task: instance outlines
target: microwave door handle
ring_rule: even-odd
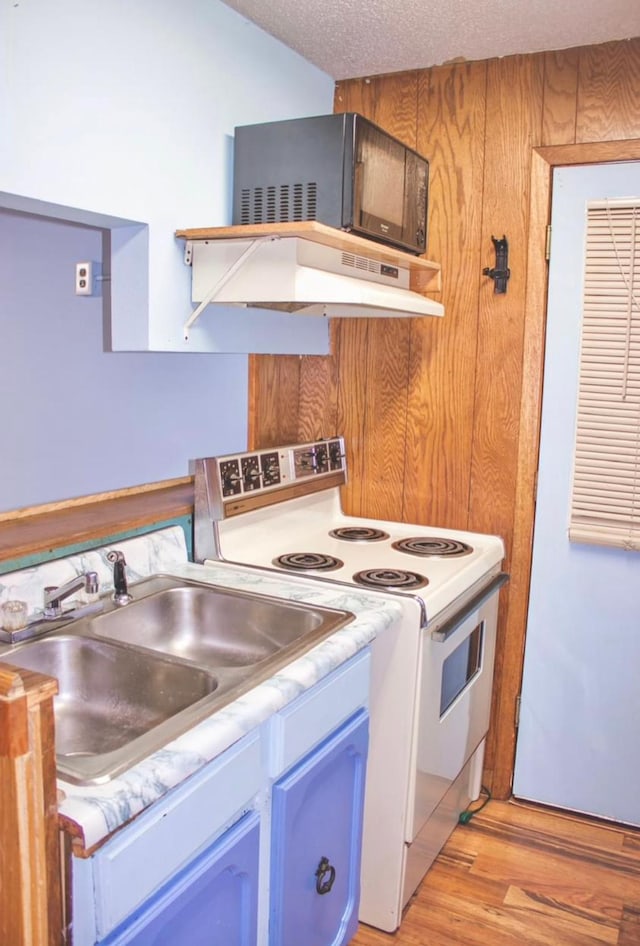
[[[466,618],[476,610],[498,591],[509,579],[509,574],[502,572],[496,576],[467,603],[462,610],[458,612],[441,626],[431,631],[431,639],[437,642],[443,642],[450,638],[455,631]]]
[[[358,226],[362,224],[362,195],[365,169],[363,161],[354,161],[354,165],[353,186],[354,190],[353,195],[353,210],[351,224]]]

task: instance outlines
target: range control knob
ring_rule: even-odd
[[[339,441],[334,441],[329,444],[329,453],[330,465],[332,470],[338,470],[342,469],[342,461],[346,455],[341,450],[341,445]]]
[[[220,469],[220,475],[221,479],[223,496],[226,497],[236,495],[241,492],[241,479],[238,460],[221,462]]]
[[[315,470],[316,464],[315,452],[314,449],[298,453],[300,467],[302,470],[309,471]]]
[[[263,478],[262,484],[264,487],[277,485],[281,482],[279,460],[278,453],[273,452],[266,454],[262,454],[260,458],[261,467]]]
[[[243,457],[241,465],[242,469],[242,478],[244,491],[253,491],[260,488],[262,475],[259,466],[259,461],[257,455],[252,455],[247,457]]]
[[[318,444],[315,448],[315,456],[317,471],[320,473],[327,472],[329,467],[329,459],[326,445],[322,444]]]

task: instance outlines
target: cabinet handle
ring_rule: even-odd
[[[326,857],[322,857],[315,873],[316,881],[316,890],[319,895],[323,895],[329,893],[335,880],[336,873],[335,869]],[[328,875],[327,879],[324,878]]]

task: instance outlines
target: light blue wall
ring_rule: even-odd
[[[128,294],[123,299],[121,279],[114,287],[118,292],[112,320],[113,348],[135,350],[242,351],[228,335],[229,318],[222,321],[222,333],[215,334],[215,316],[199,320],[187,344],[182,328],[190,310],[190,271],[183,263],[184,244],[173,237],[176,229],[230,224],[232,138],[235,125],[332,111],[333,80],[217,0],[21,0],[1,0],[0,11],[0,190],[6,193],[149,225],[148,293],[146,250],[128,274]],[[128,236],[116,255],[132,250]],[[281,320],[288,327],[294,317],[283,316]],[[0,198],[0,206],[17,206]],[[251,319],[234,311],[232,317]]]
[[[166,354],[104,353],[102,299],[75,297],[73,290],[75,261],[102,258],[100,231],[34,219],[0,210],[0,388],[3,442],[0,457],[0,510],[185,475],[189,457],[242,449],[246,446],[247,356],[199,354],[196,334],[193,354],[171,354],[171,338],[190,310],[190,272],[182,262],[183,246],[173,235],[176,228],[229,224],[231,138],[235,124],[332,111],[333,81],[326,75],[215,0],[1,0],[0,15],[0,190],[19,199],[0,201],[0,207],[18,207],[22,198],[148,223],[149,305],[158,347],[167,339]],[[122,303],[138,299],[147,270],[117,284]],[[118,326],[121,333],[147,331],[147,313],[130,303],[130,326]],[[206,338],[202,349],[216,347]]]
[[[102,351],[103,324],[100,298],[82,298],[73,294],[74,261],[91,257],[99,248],[100,237],[93,230],[41,220],[0,212],[0,391],[2,443],[0,466],[0,510],[187,475],[189,458],[246,448],[247,379],[246,358],[240,355],[152,353],[111,353]]]

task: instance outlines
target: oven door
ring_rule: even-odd
[[[406,840],[411,843],[434,811],[487,733],[491,707],[499,588],[507,579],[507,575],[498,575],[460,611],[434,632],[429,626],[423,633],[421,663],[415,724],[416,740],[414,754],[415,763],[411,781]]]

